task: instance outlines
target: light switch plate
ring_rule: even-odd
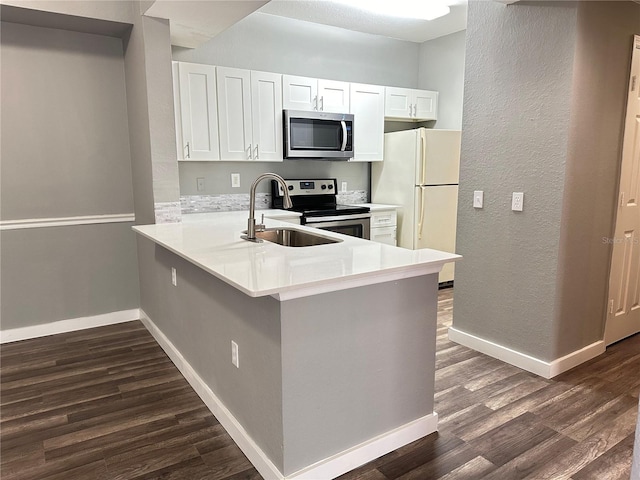
[[[347,183],[346,181],[342,181],[341,184],[341,192],[346,192],[347,190]]]
[[[204,191],[205,187],[205,178],[203,177],[199,177],[195,180],[197,180],[197,191],[202,192],[200,191]]]
[[[474,191],[473,202],[473,207],[478,209],[482,209],[483,207],[483,191]]]
[[[234,188],[239,188],[240,186],[240,174],[238,173],[232,173],[231,176],[231,187]]]

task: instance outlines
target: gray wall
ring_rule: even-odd
[[[280,302],[271,297],[251,298],[189,262],[144,238],[138,238],[141,285],[141,307],[242,425],[256,443],[285,475],[433,412],[437,274]],[[231,340],[238,344],[240,369],[231,364]],[[171,266],[177,269],[177,287],[171,285]],[[340,311],[342,316],[327,315],[327,304]]]
[[[146,17],[136,14],[133,21],[134,25],[130,35],[125,40],[125,67],[127,92],[127,105],[130,125],[129,134],[131,150],[136,218],[137,224],[147,224],[162,220],[166,210],[171,220],[179,220],[179,183],[176,156],[176,147],[171,68],[170,36],[168,21]]]
[[[116,38],[2,22],[1,36],[2,73],[1,92],[2,113],[1,216],[3,220],[109,214],[127,214],[133,212],[133,200],[126,105],[122,40]],[[134,237],[129,224],[112,224],[6,231],[2,231],[2,328],[16,328],[72,318],[138,308],[138,285]]]
[[[195,49],[173,47],[173,60],[201,63],[354,82],[417,88],[418,68],[417,60],[419,44],[351,31],[344,29],[270,15],[257,12],[250,15],[209,41]]]
[[[170,340],[217,396],[246,429],[248,433],[279,468],[283,466],[282,390],[280,342],[279,302],[271,297],[251,298],[196,266],[146,239],[138,237],[138,256],[140,264],[141,296],[141,308]],[[231,339],[239,345],[240,369],[231,364]],[[177,287],[171,285],[171,266],[177,269]]]
[[[418,44],[260,13],[254,13],[208,42],[195,49],[173,47],[173,60],[225,66],[355,82],[416,88],[418,77]],[[349,190],[369,190],[369,163],[318,162],[302,160],[279,163],[235,163],[225,162],[206,164],[194,162],[180,162],[180,187],[182,195],[199,194],[247,193],[251,183],[261,172],[270,171],[289,177],[317,176],[338,178],[338,182],[347,181]],[[241,187],[231,189],[230,173],[241,172]],[[197,177],[204,177],[206,188],[202,193],[196,190]],[[268,192],[267,183],[259,187],[260,191]]]
[[[418,88],[434,90],[439,92],[438,120],[433,123],[434,128],[443,129],[453,129],[460,130],[462,126],[465,53],[465,39],[466,31],[461,31],[420,44],[419,57],[419,77]]]
[[[563,195],[575,48],[577,8],[575,4],[531,3],[506,6],[499,2],[469,2],[466,50],[463,128],[457,234],[457,250],[465,259],[456,266],[456,301],[453,326],[458,329],[544,360],[554,359],[554,302],[558,269],[558,246]],[[525,191],[524,212],[511,212],[511,194],[515,191]],[[484,190],[484,209],[478,210],[472,207],[473,190]]]
[[[578,12],[576,51],[574,61],[574,80],[571,95],[571,111],[559,244],[558,275],[556,287],[556,342],[553,356],[558,357],[602,339],[606,309],[611,245],[603,243],[602,238],[612,236],[614,229],[629,74],[633,35],[640,34],[640,4],[632,2],[598,2],[581,2]]]
[[[456,269],[456,306],[453,325],[457,329],[549,362],[602,339],[611,247],[602,244],[602,238],[612,235],[620,159],[620,149],[632,35],[640,30],[640,6],[631,2],[521,2],[507,7],[493,2],[471,2],[469,8],[460,191],[457,246],[464,259]],[[525,191],[524,212],[511,212],[510,203],[512,191]],[[485,209],[478,210],[472,208],[472,190],[485,190]]]

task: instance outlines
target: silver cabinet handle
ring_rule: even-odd
[[[252,159],[252,145],[250,144],[247,150],[247,159]]]
[[[324,101],[323,103],[324,96],[321,96],[320,99],[320,110],[323,111],[324,109]]]
[[[341,124],[343,136],[343,138],[341,147],[341,151],[345,151],[346,146],[347,142],[347,132],[346,123],[344,120],[340,122]]]
[[[256,144],[255,149],[255,159],[258,160],[259,158],[259,146],[260,145]]]
[[[318,110],[318,97],[317,94],[314,98],[314,110]]]
[[[186,158],[190,158],[190,146],[188,141],[186,145],[187,153]]]
[[[414,104],[413,107],[414,111],[414,115],[412,116],[417,117],[417,104]]]

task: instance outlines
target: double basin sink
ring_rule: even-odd
[[[341,242],[342,240],[331,238],[326,236],[291,228],[269,228],[255,233],[257,239],[265,240],[270,242],[289,247],[304,247],[337,243]]]

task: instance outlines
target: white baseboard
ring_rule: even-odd
[[[581,364],[604,353],[606,349],[605,341],[601,340],[593,343],[579,350],[573,352],[565,356],[555,360],[550,363],[549,372],[549,378],[552,378]]]
[[[438,416],[436,412],[425,416],[337,454],[287,476],[285,480],[307,480],[332,479],[337,477],[403,446],[437,431]]]
[[[92,316],[69,319],[39,325],[10,329],[0,331],[0,344],[8,343],[28,339],[37,338],[50,335],[81,330],[131,321],[140,319],[140,309],[134,309],[114,312]]]
[[[438,417],[436,413],[428,415],[313,464],[285,477],[249,435],[243,427],[197,373],[172,343],[141,309],[141,320],[185,378],[254,466],[266,480],[303,480],[332,479],[387,453],[436,431]]]
[[[470,348],[545,378],[552,378],[586,361],[599,355],[605,351],[604,341],[599,341],[551,362],[547,362],[482,338],[450,327],[448,331],[449,340]]]

